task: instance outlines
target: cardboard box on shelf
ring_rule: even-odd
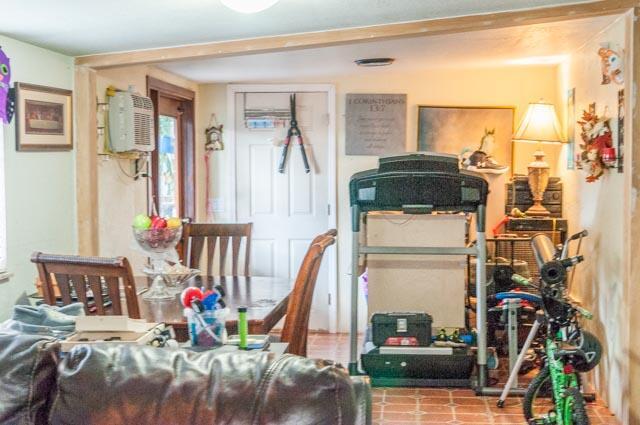
[[[373,254],[367,256],[368,278],[368,309],[369,317],[377,312],[423,311],[433,316],[433,327],[464,328],[465,308],[465,292],[466,260],[465,256],[437,255],[411,255]],[[367,215],[366,244],[372,246],[447,247],[465,247],[466,217],[461,214],[413,215],[379,213]]]

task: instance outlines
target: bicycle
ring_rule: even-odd
[[[549,238],[541,233],[532,239],[532,246],[540,271],[539,285],[535,285],[532,281],[516,274],[511,277],[517,285],[537,287],[540,293],[542,308],[540,318],[546,327],[543,358],[543,367],[527,388],[523,401],[524,416],[529,424],[582,425],[589,425],[585,402],[581,389],[580,373],[593,369],[600,360],[602,350],[600,343],[594,335],[580,328],[579,318],[592,319],[594,315],[577,304],[568,294],[566,282],[568,270],[584,260],[581,255],[568,256],[569,242],[587,236],[587,232],[583,231],[570,237],[560,249],[555,247]]]

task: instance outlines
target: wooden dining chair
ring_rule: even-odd
[[[37,252],[32,255],[31,261],[36,264],[42,285],[45,302],[50,305],[56,305],[56,297],[55,288],[57,284],[63,305],[70,304],[75,301],[74,297],[85,305],[85,314],[94,314],[89,309],[88,302],[90,289],[95,305],[95,314],[100,315],[112,314],[117,315],[125,314],[121,304],[120,283],[123,285],[128,316],[135,319],[141,319],[132,269],[126,257],[109,258],[46,254]],[[105,309],[105,295],[108,295],[111,304],[111,308]]]
[[[242,240],[245,239],[244,267],[244,276],[250,276],[250,258],[252,223],[209,224],[191,223],[183,225],[182,248],[182,257],[188,267],[197,268],[204,272],[209,276],[216,275],[222,276],[226,275],[226,265],[229,242],[231,242],[232,258],[231,275],[238,276],[239,263]],[[216,249],[218,245],[219,266],[218,273],[214,273],[214,258]],[[207,249],[206,258],[206,271],[202,266],[202,256],[205,245]]]
[[[324,253],[327,247],[335,243],[336,230],[332,229],[324,234],[317,236],[312,242],[303,260],[297,275],[293,289],[289,297],[284,326],[280,336],[280,340],[289,344],[288,353],[304,356],[307,354],[307,346],[308,328],[313,295],[318,274]]]

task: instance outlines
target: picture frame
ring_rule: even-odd
[[[418,105],[418,151],[430,151],[457,155],[461,157],[465,151],[474,151],[479,149],[483,138],[489,133],[494,137],[495,145],[492,154],[498,163],[509,166],[513,171],[513,149],[512,140],[515,122],[515,107],[511,106],[448,106]]]
[[[567,148],[567,169],[572,170],[576,168],[575,139],[575,129],[576,125],[575,108],[575,87],[568,90],[567,94],[566,105],[567,110],[566,115]]]
[[[16,125],[16,150],[21,152],[52,151],[68,151],[73,149],[73,126],[72,91],[70,90],[24,83],[15,83],[16,103],[15,121]]]

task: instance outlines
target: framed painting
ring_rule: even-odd
[[[418,106],[418,150],[451,154],[461,157],[466,152],[473,152],[479,150],[490,150],[486,154],[492,156],[497,163],[508,166],[512,166],[512,138],[514,126],[514,107],[481,106],[477,107],[469,106]],[[491,144],[482,144],[490,138]]]
[[[575,159],[575,128],[576,124],[575,113],[575,88],[568,89],[567,96],[566,128],[567,136],[567,169],[572,170],[576,168]]]
[[[73,149],[72,106],[72,91],[63,89],[20,83],[16,83],[16,150],[21,151],[64,151]]]

